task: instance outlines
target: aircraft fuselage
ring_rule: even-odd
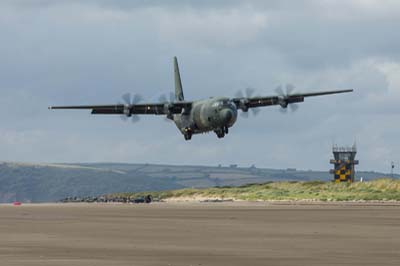
[[[194,102],[190,110],[184,110],[182,114],[174,115],[173,120],[178,128],[186,138],[190,139],[191,135],[213,131],[221,138],[228,133],[228,128],[232,127],[237,119],[237,108],[234,103],[231,102],[229,98],[221,97],[207,99]]]

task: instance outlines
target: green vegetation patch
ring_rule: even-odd
[[[114,196],[125,196],[136,197],[151,194],[156,198],[162,199],[175,198],[189,198],[193,197],[244,200],[248,200],[252,201],[259,200],[309,200],[332,201],[384,200],[391,200],[400,201],[400,180],[396,179],[383,178],[367,182],[347,183],[338,183],[317,181],[297,182],[270,182],[262,184],[252,184],[235,187],[218,187],[202,189],[185,189],[155,192],[130,193],[114,194]]]

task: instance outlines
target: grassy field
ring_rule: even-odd
[[[359,182],[350,184],[346,183],[341,183],[337,184],[332,182],[310,181],[306,182],[297,181],[289,182],[271,182],[260,184],[252,184],[236,187],[218,187],[202,189],[185,189],[156,192],[129,193],[117,194],[120,196],[127,196],[136,197],[149,194],[156,198],[164,199],[175,198],[199,198],[222,199],[245,200],[253,201],[258,200],[309,200],[332,201],[377,200],[391,200],[400,201],[400,180],[396,179],[383,178],[367,182]]]

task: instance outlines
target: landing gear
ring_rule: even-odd
[[[192,134],[184,134],[185,141],[186,140],[188,140],[186,141],[191,140]]]
[[[183,134],[186,141],[191,140],[193,132],[192,131],[190,128],[186,128],[185,127],[184,132]]]
[[[216,134],[218,138],[223,138],[225,135],[225,129],[219,129],[214,131]]]
[[[221,131],[216,131],[217,137],[219,138],[223,138],[225,135],[225,133]]]
[[[225,134],[228,134],[229,133],[229,129],[230,128],[226,127],[224,129]]]
[[[229,133],[229,128],[227,127],[222,127],[224,128],[220,128],[216,130],[213,131],[216,133],[216,134],[218,138],[222,138],[227,134]]]

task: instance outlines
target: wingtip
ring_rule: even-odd
[[[354,92],[354,89],[344,89],[346,90],[342,90],[342,92],[346,93],[350,92]]]

